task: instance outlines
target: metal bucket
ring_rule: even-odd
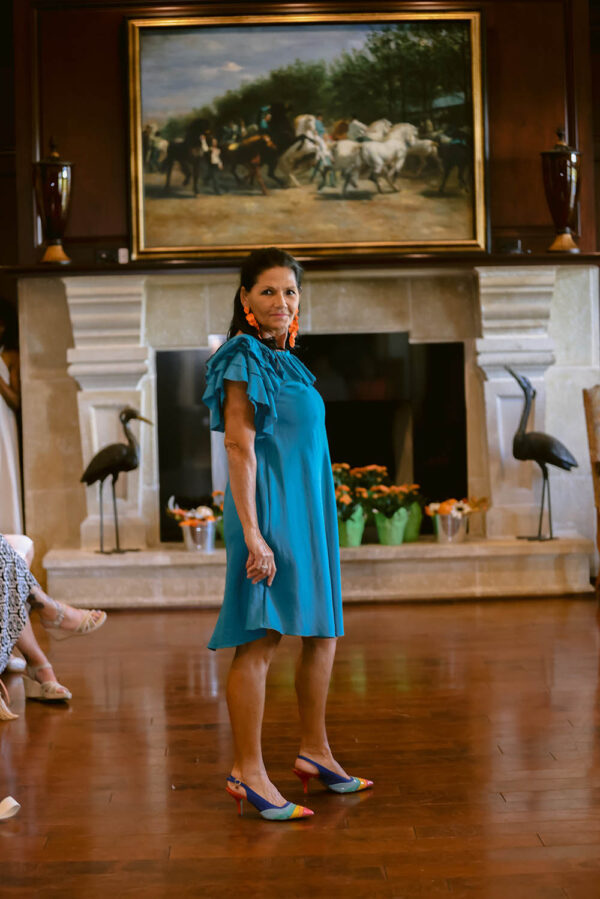
[[[206,521],[205,523],[197,525],[188,525],[182,527],[185,548],[187,551],[209,553],[213,552],[215,548],[216,521]]]
[[[467,528],[467,516],[457,517],[450,514],[436,514],[434,517],[434,527],[438,542],[445,544],[461,543],[465,540]]]

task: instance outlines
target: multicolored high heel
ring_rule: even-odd
[[[369,788],[373,786],[373,782],[369,780],[357,777],[353,777],[345,778],[335,772],[330,770],[311,759],[302,755],[296,757],[305,761],[314,766],[318,770],[315,772],[308,772],[298,768],[294,767],[293,772],[302,781],[305,795],[308,793],[308,783],[311,778],[319,778],[328,789],[337,793],[351,793],[361,791]]]
[[[295,804],[288,801],[282,806],[273,805],[242,782],[232,776],[228,776],[226,790],[236,801],[239,815],[242,815],[242,805],[244,797],[259,811],[261,816],[267,820],[280,821],[304,818],[312,816],[314,812],[307,808]],[[246,796],[241,796],[229,787],[230,783],[245,790]]]

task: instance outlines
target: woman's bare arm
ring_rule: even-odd
[[[255,584],[267,576],[267,586],[271,585],[276,571],[273,554],[261,535],[258,524],[256,505],[256,471],[254,409],[247,395],[245,382],[225,381],[225,399],[224,408],[225,430],[225,446],[228,458],[230,489],[243,530],[245,541],[249,551],[247,566],[247,575]]]
[[[0,395],[6,402],[13,411],[17,411],[20,407],[21,400],[19,354],[15,351],[10,351],[8,354],[9,382],[0,377]]]

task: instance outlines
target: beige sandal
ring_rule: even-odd
[[[56,681],[51,681],[40,683],[36,678],[37,673],[41,670],[46,669],[52,669],[52,665],[47,663],[34,668],[27,666],[27,674],[23,678],[26,699],[35,699],[44,702],[50,702],[67,701],[71,699],[72,695],[70,691]]]
[[[0,801],[0,820],[8,819],[17,814],[21,807],[19,803],[12,797],[9,796]]]
[[[87,610],[82,620],[76,629],[72,630],[63,629],[62,624],[68,607],[62,603],[50,598],[57,610],[57,616],[51,621],[47,621],[40,615],[42,625],[50,634],[55,640],[63,640],[71,637],[87,635],[97,630],[105,623],[107,616],[104,611],[96,610]],[[100,612],[100,616],[96,621],[94,618],[94,612]]]
[[[9,707],[10,703],[10,700],[8,692],[4,683],[0,679],[0,721],[5,720],[13,720],[19,717],[18,715],[10,711]]]

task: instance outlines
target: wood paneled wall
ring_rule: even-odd
[[[18,260],[21,265],[36,261],[38,253],[34,246],[34,217],[31,199],[31,161],[53,135],[62,154],[75,163],[75,186],[67,242],[74,260],[93,263],[95,248],[129,244],[128,205],[127,65],[125,20],[128,16],[192,14],[211,8],[202,4],[103,0],[15,0],[15,54],[17,70],[17,187],[19,199],[19,235]],[[484,0],[475,6],[484,12],[489,133],[490,214],[494,242],[509,236],[521,237],[533,251],[545,249],[553,230],[543,194],[539,153],[553,145],[556,126],[566,121],[570,140],[583,151],[583,190],[580,207],[580,246],[585,252],[596,249],[594,170],[588,0]],[[390,9],[461,9],[470,4],[417,2],[381,4]],[[349,3],[330,0],[326,8],[349,8]],[[220,3],[219,12],[234,8],[234,4]],[[259,4],[276,10],[282,3]]]

